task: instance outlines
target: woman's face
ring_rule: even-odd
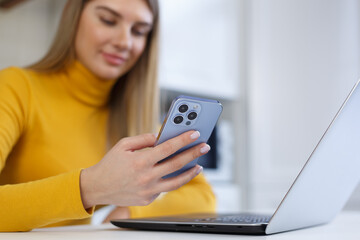
[[[76,57],[83,65],[100,78],[107,79],[115,79],[123,75],[133,67],[145,49],[148,34],[152,30],[153,20],[153,14],[146,1],[147,0],[92,0],[86,4],[81,15],[75,42]]]

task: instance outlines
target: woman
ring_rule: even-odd
[[[0,71],[0,206],[0,231],[27,231],[38,227],[88,223],[96,205],[111,204],[118,206],[108,218],[157,216],[167,214],[214,211],[215,199],[210,187],[200,173],[202,169],[199,165],[177,177],[165,180],[160,177],[175,171],[194,159],[208,152],[210,147],[203,143],[162,163],[158,162],[199,137],[200,132],[190,131],[155,147],[155,136],[145,132],[153,132],[157,123],[157,107],[158,97],[156,79],[158,4],[156,0],[70,0],[66,5],[55,40],[47,55],[37,63],[25,69],[13,67]],[[168,192],[157,199],[161,192]]]

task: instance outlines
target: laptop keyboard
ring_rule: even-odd
[[[197,219],[194,221],[199,222],[212,222],[231,223],[240,223],[238,224],[245,223],[249,224],[264,223],[268,223],[270,220],[271,216],[254,215],[248,214],[244,214],[240,215],[231,215],[221,216],[214,218],[209,218]]]

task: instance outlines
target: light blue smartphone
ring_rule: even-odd
[[[182,148],[175,153],[161,161],[165,161],[173,156],[201,143],[207,142],[222,112],[223,107],[219,101],[181,95],[174,99],[160,130],[155,146],[160,144],[185,132],[191,130],[196,130],[200,132],[200,137],[194,142]],[[198,158],[189,163],[181,169],[165,176],[163,178],[175,177],[193,167],[196,166]]]

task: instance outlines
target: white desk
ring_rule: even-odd
[[[343,212],[332,222],[326,225],[300,230],[266,236],[229,235],[221,234],[184,233],[174,232],[162,232],[142,231],[123,229],[117,228],[110,224],[92,226],[88,225],[64,227],[37,229],[30,232],[22,233],[0,233],[0,239],[9,240],[17,239],[25,240],[29,239],[38,240],[42,240],[63,239],[70,240],[74,239],[99,240],[114,239],[119,240],[123,239],[138,240],[183,240],[190,239],[199,240],[204,239],[208,240],[229,239],[268,239],[272,240],[283,239],[301,240],[322,239],[330,240],[349,239],[360,240],[360,212]]]

